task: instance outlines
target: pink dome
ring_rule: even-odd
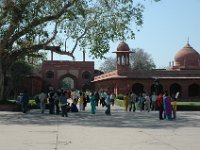
[[[117,51],[129,51],[130,49],[127,43],[123,42],[120,42],[117,48]]]
[[[199,62],[200,56],[198,52],[191,47],[189,43],[187,43],[182,49],[177,52],[175,56],[175,60],[176,66],[199,66]]]

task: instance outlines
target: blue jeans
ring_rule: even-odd
[[[40,102],[40,105],[41,113],[44,113],[45,109],[45,103],[44,102]]]

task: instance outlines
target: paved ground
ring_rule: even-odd
[[[0,112],[0,149],[3,150],[93,150],[91,149],[100,150],[174,150],[200,150],[200,112],[177,112],[177,120],[170,121],[166,120],[158,120],[158,112],[124,112],[120,107],[113,107],[111,116],[105,116],[104,112],[105,108],[97,108],[97,111],[95,115],[90,114],[89,107],[86,112],[70,113],[68,118],[64,118],[56,115],[40,114],[39,110],[32,110],[27,114],[23,114],[20,112]]]

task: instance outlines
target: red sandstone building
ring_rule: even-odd
[[[50,85],[55,89],[60,88],[84,90],[88,89],[92,90],[96,89],[101,90],[105,90],[116,93],[116,95],[121,94],[125,94],[132,91],[138,94],[144,92],[152,93],[154,90],[158,93],[165,90],[169,91],[170,95],[174,95],[178,90],[180,93],[180,98],[188,100],[189,99],[200,99],[200,57],[199,53],[195,50],[187,43],[181,50],[176,53],[175,58],[175,63],[172,62],[169,69],[155,70],[145,71],[131,70],[129,67],[129,55],[131,52],[128,45],[124,42],[122,42],[118,45],[116,53],[117,62],[117,67],[115,71],[97,76],[94,69],[94,62],[82,60],[84,61],[54,61],[53,59],[48,61],[44,61],[41,68],[35,72],[34,76],[30,77],[27,81],[26,88],[29,91],[30,95],[34,95],[40,92],[42,89],[47,90]]]
[[[129,46],[124,42],[122,42],[118,45],[116,53],[117,61],[117,66],[116,70],[109,73],[103,74],[99,76],[95,76],[93,81],[95,84],[95,88],[109,91],[115,93],[116,95],[121,94],[125,94],[132,91],[138,94],[144,92],[152,93],[154,91],[158,93],[167,90],[173,96],[176,92],[180,92],[180,98],[188,100],[189,99],[200,99],[200,57],[199,53],[190,46],[189,42],[180,50],[176,53],[175,58],[175,64],[172,62],[171,66],[167,69],[157,70],[144,71],[132,70],[129,67],[129,53],[131,53]]]
[[[28,89],[30,95],[34,95],[40,93],[42,89],[46,91],[48,91],[49,87],[53,87],[53,89],[63,88],[64,89],[73,89],[84,90],[89,89],[87,90],[92,90],[95,88],[94,87],[90,81],[94,79],[95,72],[94,67],[94,62],[92,61],[84,61],[86,60],[80,61],[60,61],[50,60],[48,61],[44,61],[41,68],[35,72],[34,76],[30,77],[27,81],[26,89]]]

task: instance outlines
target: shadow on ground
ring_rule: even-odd
[[[193,127],[200,127],[200,111],[190,112],[177,112],[177,119],[172,121],[166,120],[158,120],[158,112],[123,112],[122,108],[118,108],[112,109],[112,116],[106,116],[104,112],[106,110],[101,108],[97,108],[96,114],[91,114],[89,110],[83,112],[73,113],[69,113],[69,117],[62,117],[59,115],[40,114],[39,110],[31,110],[28,114],[24,114],[20,112],[0,112],[0,123],[6,125],[30,125],[28,124],[35,125],[54,125],[59,124],[79,126],[98,127],[106,127],[127,128],[148,128],[152,129],[167,128]]]

